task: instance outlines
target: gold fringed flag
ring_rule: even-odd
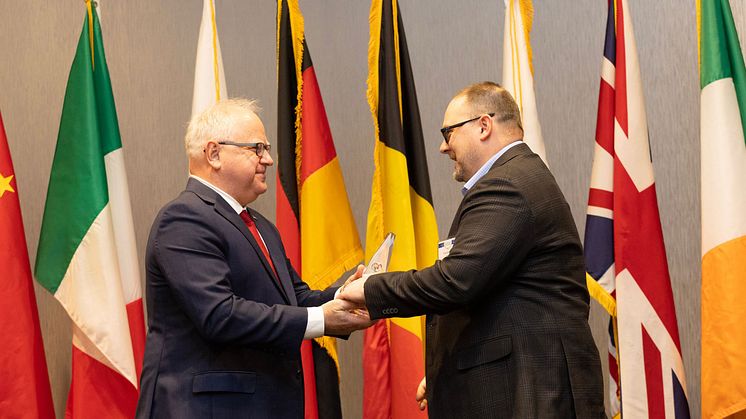
[[[631,16],[627,0],[609,0],[601,76],[594,157],[589,193],[584,246],[589,294],[611,314],[609,329],[609,416],[613,418],[659,418],[682,419],[689,418],[688,396],[676,314],[658,208],[652,160],[650,150],[640,70]]]
[[[203,0],[203,10],[200,27],[195,65],[195,72],[192,109],[192,116],[196,116],[221,99],[227,97],[227,91],[217,26],[214,0]]]
[[[346,190],[319,88],[304,35],[303,17],[296,0],[279,0],[277,13],[278,67],[278,151],[277,226],[292,265],[313,289],[323,289],[335,282],[343,273],[362,261],[363,253]],[[324,337],[311,341],[304,341],[301,350],[303,362],[305,393],[305,419],[342,418],[335,338]]]
[[[503,52],[503,87],[510,92],[519,106],[524,133],[523,141],[547,164],[546,153],[539,120],[534,88],[532,56],[530,37],[534,11],[532,0],[504,0],[506,4]]]
[[[403,271],[431,266],[437,258],[437,227],[434,213],[422,131],[413,75],[402,20],[396,0],[372,0],[370,15],[369,68],[367,95],[375,126],[374,171],[366,237],[366,260],[371,257],[388,232],[396,233],[396,241],[389,267],[390,271]],[[404,419],[426,417],[426,413],[419,411],[415,398],[416,389],[424,375],[423,316],[403,319],[381,320],[365,332],[363,355],[364,381],[364,405],[363,418],[368,419]]]

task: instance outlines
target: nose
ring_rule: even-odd
[[[272,166],[273,164],[274,163],[270,153],[269,152],[265,150],[260,159],[260,163],[266,166]]]
[[[439,148],[440,153],[447,154],[449,150],[450,152],[450,147],[448,143],[445,142],[445,140],[443,140],[440,145]]]

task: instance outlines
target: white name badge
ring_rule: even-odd
[[[438,259],[441,260],[448,256],[454,244],[455,238],[451,238],[445,240],[438,243]]]

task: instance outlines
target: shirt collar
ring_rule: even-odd
[[[461,190],[463,196],[484,176],[498,159],[506,152],[511,148],[523,142],[521,140],[517,140],[504,147],[490,158],[464,185]]]
[[[239,215],[245,208],[241,206],[239,202],[229,194],[205,180],[195,175],[190,174],[190,178],[194,178],[196,180],[200,182],[214,191],[226,201],[234,210]]]

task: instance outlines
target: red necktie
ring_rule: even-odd
[[[266,259],[269,263],[274,273],[277,280],[279,280],[276,270],[268,251],[259,233],[255,223],[251,216],[250,216],[246,210],[243,210],[239,215],[244,222],[255,239],[260,247]]]

